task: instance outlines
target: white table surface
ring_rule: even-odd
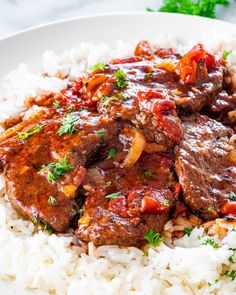
[[[156,9],[161,6],[163,0],[0,0],[0,38],[13,33],[19,30],[32,26],[59,19],[84,15],[102,13],[132,11],[145,11],[147,6]],[[231,6],[227,8],[220,8],[217,12],[217,18],[220,19],[236,23],[236,2],[232,0]]]

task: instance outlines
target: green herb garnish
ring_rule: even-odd
[[[118,99],[114,96],[109,97],[103,96],[105,97],[102,97],[101,101],[104,106],[107,106],[108,105],[110,101]]]
[[[47,231],[50,235],[53,231],[52,227],[51,229],[50,227],[46,222],[40,219],[37,213],[33,213],[31,216],[31,218],[32,222],[36,225],[42,230]]]
[[[145,240],[154,247],[158,246],[163,242],[163,238],[161,237],[159,233],[157,233],[152,229],[146,233],[144,237]]]
[[[114,159],[117,153],[117,150],[115,148],[111,148],[108,153],[108,157],[112,159]]]
[[[153,177],[153,172],[151,171],[146,171],[141,175],[147,178],[149,178]]]
[[[114,193],[113,193],[106,196],[105,198],[110,199],[114,199],[118,197],[119,195],[120,197],[120,193],[118,192]]]
[[[212,209],[212,206],[208,206],[207,210],[210,211],[212,211],[213,207]]]
[[[159,10],[159,11],[164,12],[169,12],[185,14],[196,15],[203,16],[211,18],[215,18],[216,16],[215,11],[217,6],[219,5],[228,6],[231,2],[227,0],[164,0],[164,4]],[[148,11],[153,11],[153,10],[149,8]]]
[[[125,72],[122,70],[117,70],[114,74],[114,75],[116,79],[116,86],[119,88],[124,88],[127,84],[127,78]]]
[[[51,206],[56,206],[57,205],[57,201],[55,197],[51,196],[49,196],[48,200],[48,204],[53,205]]]
[[[164,199],[162,203],[164,206],[168,206],[169,204],[169,200],[168,199]]]
[[[189,237],[191,234],[193,229],[191,228],[184,228],[184,230],[185,234]]]
[[[229,270],[225,271],[224,275],[229,278],[232,280],[230,281],[234,281],[236,277],[236,271],[234,270]]]
[[[61,125],[58,131],[59,136],[63,135],[64,134],[71,134],[75,132],[78,119],[78,117],[72,114],[67,114],[62,120],[62,127]]]
[[[223,51],[223,54],[222,55],[224,60],[227,60],[228,56],[230,55],[232,51],[225,51],[227,50]]]
[[[55,109],[59,109],[60,107],[59,103],[55,102],[53,102],[53,106]]]
[[[229,200],[232,201],[236,201],[236,194],[232,192],[230,192],[229,195]]]
[[[214,248],[216,249],[220,248],[220,245],[214,241],[214,239],[213,238],[209,239],[211,238],[204,240],[202,244],[203,245],[210,245]]]
[[[53,162],[49,164],[43,166],[41,170],[37,173],[40,174],[46,174],[49,182],[54,182],[58,180],[58,178],[62,176],[69,171],[74,168],[74,166],[68,163],[68,161],[66,157],[64,158],[58,159],[58,162]]]
[[[104,139],[106,135],[106,130],[102,129],[100,130],[98,130],[97,133],[98,137],[102,139]]]
[[[106,65],[107,64],[101,62],[99,63],[98,63],[92,67],[92,69],[93,71],[98,70],[104,70],[104,69]]]
[[[27,139],[31,136],[38,133],[43,129],[44,125],[38,125],[40,126],[35,126],[31,128],[24,132],[17,132],[18,136],[19,139],[23,139],[23,140]]]

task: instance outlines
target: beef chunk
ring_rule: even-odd
[[[145,233],[151,229],[160,232],[169,216],[177,197],[175,191],[176,183],[171,169],[172,165],[169,157],[155,154],[149,155],[144,153],[134,167],[129,169],[119,168],[104,170],[95,166],[89,173],[93,175],[92,179],[87,178],[87,184],[83,186],[89,190],[84,209],[84,214],[78,222],[78,227],[76,234],[79,239],[86,242],[92,241],[96,245],[110,245],[115,244],[123,246],[130,246],[139,245],[143,242]],[[93,171],[97,168],[97,172]]]
[[[86,175],[86,170],[84,166],[97,151],[105,147],[112,138],[117,135],[117,125],[113,120],[103,116],[85,111],[72,113],[69,115],[74,121],[73,129],[59,136],[58,131],[66,114],[57,111],[46,119],[39,120],[37,126],[42,126],[38,133],[33,134],[27,138],[23,139],[23,133],[14,136],[0,143],[0,157],[4,172],[4,176],[7,181],[7,189],[10,201],[13,207],[22,215],[34,221],[42,221],[57,231],[64,231],[70,224],[70,222],[74,215],[74,208],[78,189]],[[21,132],[26,132],[32,129],[32,125],[27,125]],[[55,163],[63,164],[54,171]]]
[[[229,145],[229,140],[233,133],[231,129],[214,120],[202,115],[196,115],[183,119],[184,131],[184,137],[180,144],[176,150],[175,159],[176,171],[183,190],[184,199],[187,205],[193,210],[199,212],[204,218],[214,218],[218,216],[222,205],[231,193],[236,193],[236,170],[235,163],[230,162],[228,155],[230,151],[233,147]]]

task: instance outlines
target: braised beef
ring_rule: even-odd
[[[184,138],[176,149],[175,160],[176,171],[183,190],[183,194],[185,202],[192,210],[196,211],[206,218],[209,219],[215,218],[220,215],[221,207],[230,196],[231,193],[236,193],[236,168],[235,164],[229,160],[229,153],[233,151],[233,146],[229,142],[230,138],[234,133],[231,129],[214,120],[202,115],[194,115],[189,117],[183,118],[184,134]]]

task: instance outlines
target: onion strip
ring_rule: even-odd
[[[132,139],[131,147],[127,156],[126,157],[122,166],[124,168],[131,168],[138,160],[140,156],[144,149],[146,141],[145,140],[144,136],[140,132],[136,130],[135,133],[133,140]]]

